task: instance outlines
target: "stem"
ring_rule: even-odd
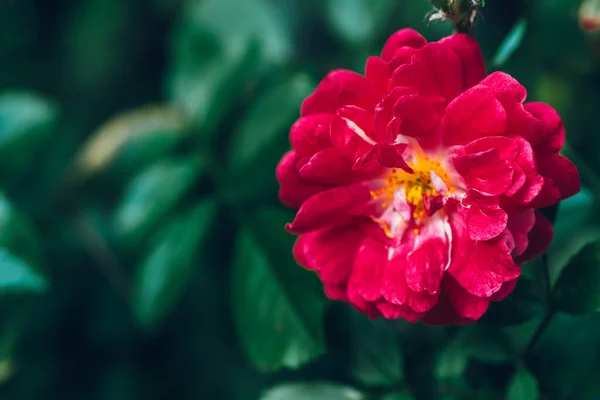
[[[543,256],[544,273],[546,293],[548,308],[544,318],[532,336],[524,350],[520,359],[522,361],[529,356],[544,332],[551,322],[557,311],[553,304],[552,295],[552,290],[548,265],[547,255],[545,253]]]
[[[78,235],[82,243],[100,270],[106,277],[110,283],[115,289],[125,300],[129,300],[131,296],[131,284],[127,276],[120,267],[119,262],[117,258],[103,236],[97,231],[92,222],[83,213],[78,212],[72,220],[72,225],[74,230]]]
[[[556,314],[556,310],[550,308],[546,314],[544,318],[534,333],[531,338],[523,353],[522,359],[523,359],[530,355],[530,354],[538,342],[544,332]]]

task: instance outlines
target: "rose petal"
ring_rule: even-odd
[[[427,43],[426,39],[416,31],[411,29],[402,29],[391,35],[384,45],[381,55],[382,59],[388,62],[393,59],[398,49],[404,47],[421,48]]]
[[[464,318],[474,320],[478,320],[487,310],[490,302],[490,298],[483,298],[475,296],[466,291],[450,274],[447,274],[443,282],[445,290],[452,306],[458,315]]]
[[[549,246],[553,238],[554,234],[553,227],[550,221],[539,212],[535,211],[535,224],[528,234],[528,246],[525,252],[514,259],[516,263],[521,264],[532,259],[537,256],[545,252]]]
[[[469,143],[477,139],[488,136],[503,136],[506,132],[506,113],[502,105],[495,97],[493,93],[489,88],[478,85],[461,94],[446,107],[444,116],[442,120],[442,124],[444,128],[444,143],[449,146]]]
[[[324,183],[314,182],[302,178],[299,173],[296,167],[297,161],[297,157],[294,151],[290,151],[283,156],[277,167],[276,172],[277,180],[280,186],[279,193],[279,198],[282,203],[289,207],[297,208],[305,201],[312,196],[320,192],[332,188],[332,186]]]
[[[320,230],[300,235],[294,247],[294,255],[298,263],[308,269],[318,271],[320,279],[326,284],[333,285],[346,285],[350,277],[352,271],[353,263],[359,248],[364,238],[364,234],[352,225]]]
[[[384,273],[389,264],[388,251],[384,245],[369,237],[365,237],[357,253],[353,267],[353,271],[348,286],[348,295],[351,300],[355,299],[359,297],[369,302],[373,302],[381,298],[381,291]]]
[[[329,73],[321,82],[312,94],[305,99],[301,107],[301,116],[307,116],[313,114],[321,114],[334,113],[339,108],[348,105],[354,105],[369,111],[373,112],[376,106],[384,96],[384,92],[379,89],[360,74],[351,71],[341,70],[336,70]]]
[[[349,222],[356,216],[366,216],[373,215],[377,212],[378,206],[374,201],[371,195],[369,187],[365,184],[361,183],[352,185],[334,188],[319,193],[313,196],[304,202],[300,208],[293,222],[287,226],[288,231],[296,234],[305,233],[310,231],[334,226]]]
[[[464,90],[468,89],[477,84],[485,78],[486,71],[483,56],[476,40],[467,34],[456,34],[442,39],[438,43],[451,48],[458,56],[461,62],[464,86]]]

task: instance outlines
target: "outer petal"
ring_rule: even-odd
[[[571,161],[564,157],[557,154],[552,154],[548,155],[539,155],[537,158],[538,165],[542,176],[551,178],[554,185],[560,192],[560,196],[559,200],[563,200],[579,192],[580,188],[580,182],[578,170]]]
[[[426,325],[434,326],[457,325],[469,325],[474,323],[476,321],[462,317],[456,312],[452,304],[446,291],[442,291],[439,300],[435,307],[424,316],[423,321]]]
[[[421,143],[423,148],[436,148],[439,144],[440,138],[436,131],[441,118],[440,111],[430,99],[417,95],[407,95],[399,98],[394,105],[394,125],[392,142],[395,142],[397,135],[402,135],[416,138]]]
[[[287,226],[288,231],[298,234],[351,222],[355,216],[363,216],[374,215],[377,210],[378,205],[372,199],[369,187],[365,184],[361,183],[348,186],[339,187],[321,192],[313,196],[303,203],[298,212],[293,222]]]
[[[507,122],[506,117],[506,112],[501,104],[496,98],[493,93],[489,88],[479,85],[470,89],[459,96],[446,107],[445,113],[442,123],[444,130],[444,143],[449,146],[454,145],[466,144],[483,137],[490,136],[501,136],[505,135]]]
[[[511,76],[502,72],[494,72],[481,82],[480,85],[490,88],[505,109],[507,114],[507,134],[525,136],[530,132],[535,132],[539,126],[539,121],[527,111],[524,109],[523,102],[527,95],[525,88]]]
[[[517,279],[514,279],[503,284],[502,288],[491,297],[492,302],[493,301],[500,301],[507,297],[514,289],[517,283]]]
[[[527,138],[537,151],[555,153],[559,152],[563,147],[565,140],[565,129],[557,112],[550,106],[546,104],[537,102],[525,103],[524,107],[529,113],[539,121],[540,125],[539,129],[535,131]]]
[[[468,293],[480,297],[491,297],[494,293],[498,292],[504,283],[518,277],[521,273],[520,269],[513,261],[510,252],[502,237],[491,241],[472,241],[467,235],[468,230],[464,220],[461,216],[454,212],[451,222],[453,229],[453,238],[452,259],[448,271]]]
[[[525,252],[519,256],[515,258],[515,262],[521,264],[532,259],[546,251],[550,244],[554,235],[553,227],[549,220],[540,213],[541,212],[535,211],[535,223],[533,227],[529,232],[528,237],[528,246]]]
[[[370,237],[365,237],[359,249],[354,262],[353,270],[348,287],[348,297],[353,302],[358,299],[362,299],[369,302],[373,302],[381,298],[381,291],[384,272],[389,263],[387,247]]]
[[[327,285],[332,286],[345,286],[350,278],[354,261],[357,252],[364,239],[364,234],[355,227],[350,225],[329,229],[325,229],[304,234],[299,237],[294,247],[294,255],[298,263],[311,270],[318,271],[320,279]]]
[[[384,96],[384,92],[379,89],[360,74],[351,71],[341,70],[335,70],[328,74],[321,82],[315,90],[313,94],[306,98],[303,103],[301,109],[301,116],[307,116],[313,114],[321,114],[334,113],[339,108],[348,105],[354,105],[369,111],[374,111],[375,107]]]
[[[415,311],[407,305],[398,305],[390,303],[384,300],[377,302],[377,308],[381,311],[385,318],[392,319],[403,318],[409,322],[413,323],[419,321],[424,315],[424,313],[417,312]]]
[[[311,157],[301,158],[298,162],[297,166],[300,176],[307,180],[335,185],[346,185],[361,181],[381,175],[383,168],[373,168],[363,171],[365,172],[352,170],[355,161],[341,154],[337,148],[331,147],[320,151]]]
[[[448,249],[450,245],[444,238],[436,237],[435,237],[426,240],[407,256],[405,270],[406,283],[411,290],[417,292],[422,292],[426,291],[430,294],[439,294],[442,277],[448,262]]]
[[[476,203],[469,208],[465,210],[465,217],[468,229],[470,239],[477,241],[482,241],[490,240],[497,237],[503,232],[507,225],[508,219],[506,212],[497,205],[493,206],[480,206]]]
[[[382,91],[387,91],[388,82],[391,77],[392,70],[390,64],[379,57],[372,56],[367,59],[365,67],[365,77]]]
[[[448,296],[449,300],[457,314],[462,317],[473,320],[478,320],[487,310],[490,302],[490,298],[482,298],[469,293],[448,273],[444,279],[444,289]]]
[[[290,141],[292,146],[298,155],[312,155],[319,151],[332,145],[329,136],[330,127],[333,116],[329,114],[317,114],[298,119],[291,128],[290,133]]]
[[[486,72],[484,60],[479,46],[476,40],[465,34],[455,34],[437,42],[451,48],[458,56],[461,60],[464,86],[465,91],[478,83],[485,78]]]
[[[290,151],[283,156],[277,167],[276,176],[280,186],[279,193],[279,198],[284,205],[295,208],[299,206],[310,197],[322,191],[332,188],[329,184],[314,182],[302,178],[299,173],[296,167],[297,161],[297,157],[294,151]]]
[[[426,39],[413,29],[402,29],[393,34],[386,42],[381,53],[381,58],[388,62],[394,58],[398,50],[403,47],[421,48],[427,43]]]
[[[523,254],[529,245],[528,240],[528,236],[531,230],[533,229],[536,219],[534,210],[530,208],[523,208],[517,209],[508,210],[508,223],[507,227],[515,242],[515,247],[513,251],[513,257]]]
[[[324,284],[324,290],[325,294],[329,299],[334,300],[344,301],[348,301],[346,285],[338,285]]]
[[[464,87],[461,64],[457,55],[449,48],[438,43],[430,43],[415,53],[411,63],[400,66],[395,71],[392,77],[394,86],[402,86],[415,88],[419,94],[425,97],[437,98],[441,97],[445,99],[445,103],[449,102],[462,92]]]
[[[353,106],[346,106],[338,110],[337,115],[333,120],[331,127],[331,141],[334,145],[343,155],[351,160],[355,160],[363,156],[372,148],[375,143],[371,137],[374,127],[374,118],[373,114],[357,107]]]

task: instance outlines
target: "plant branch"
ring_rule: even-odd
[[[544,275],[547,304],[547,311],[542,321],[535,331],[524,350],[519,360],[522,361],[529,356],[556,314],[557,310],[554,306],[552,298],[552,290],[548,265],[547,255],[545,253],[543,256]]]

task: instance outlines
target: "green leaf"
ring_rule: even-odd
[[[184,136],[186,129],[186,122],[181,112],[170,106],[147,106],[119,114],[101,126],[86,142],[76,158],[76,165],[79,174],[78,178],[86,178],[96,174],[111,166],[121,172],[125,171],[129,173],[171,152]]]
[[[507,400],[534,400],[539,398],[538,384],[534,376],[529,371],[522,367],[517,372],[508,388],[507,395]]]
[[[517,21],[500,45],[493,59],[492,64],[494,68],[498,68],[504,65],[515,51],[518,49],[527,31],[527,21],[522,18]]]
[[[122,240],[130,244],[136,244],[165,216],[171,211],[177,203],[194,184],[204,164],[203,160],[182,158],[163,160],[158,162],[145,169],[132,180],[126,189],[123,198],[114,215],[114,226],[117,233]]]
[[[39,275],[28,265],[20,259],[9,253],[6,249],[0,248],[0,294],[28,292],[42,292],[46,289],[47,285],[46,281]]]
[[[301,102],[313,90],[314,84],[307,75],[297,74],[269,89],[254,102],[247,115],[232,136],[229,152],[229,166],[232,171],[246,171],[249,166],[270,154],[266,152],[275,140],[288,144],[287,134],[293,121],[298,117]]]
[[[580,193],[562,202],[559,209],[556,221],[554,226],[555,236],[551,245],[547,253],[550,280],[553,285],[556,282],[562,271],[569,263],[572,257],[579,253],[587,244],[594,242],[600,239],[600,213],[592,195],[587,190],[583,189]],[[575,226],[577,230],[575,235],[574,232]]]
[[[322,326],[324,303],[320,289],[315,276],[295,264],[291,253],[294,237],[284,232],[284,224],[291,219],[288,214],[277,209],[265,209],[249,220],[238,235],[234,260],[233,285],[233,306],[236,325],[243,347],[256,368],[263,372],[275,371],[284,368],[296,368],[312,360],[323,353],[324,349]]]
[[[392,11],[397,2],[393,0],[327,0],[325,4],[327,14],[333,28],[340,37],[348,42],[358,44],[365,42],[378,35],[380,29],[386,25],[383,23],[393,15]]]
[[[271,389],[264,393],[260,400],[363,400],[367,398],[361,393],[354,389],[349,387],[331,383],[290,383],[283,384]]]
[[[173,218],[159,231],[153,239],[151,249],[139,266],[136,272],[133,305],[135,314],[143,327],[151,329],[157,326],[168,314],[174,307],[184,291],[194,264],[195,257],[198,252],[200,246],[208,235],[217,210],[215,202],[211,201],[204,201],[192,209]]]
[[[362,384],[368,386],[390,386],[400,381],[403,374],[403,367],[400,348],[396,337],[388,325],[381,321],[369,321],[366,317],[353,313],[352,324],[349,328],[348,334],[350,338],[349,349],[350,357],[348,367],[353,378]]]
[[[0,164],[11,167],[20,168],[26,167],[31,162],[35,161],[35,152],[49,136],[58,116],[58,110],[55,105],[33,94],[24,92],[8,92],[0,95]]]
[[[570,262],[563,270],[553,289],[552,293],[554,305],[561,310],[576,315],[582,315],[588,313],[595,313],[600,312],[600,242],[595,242],[585,246]]]

